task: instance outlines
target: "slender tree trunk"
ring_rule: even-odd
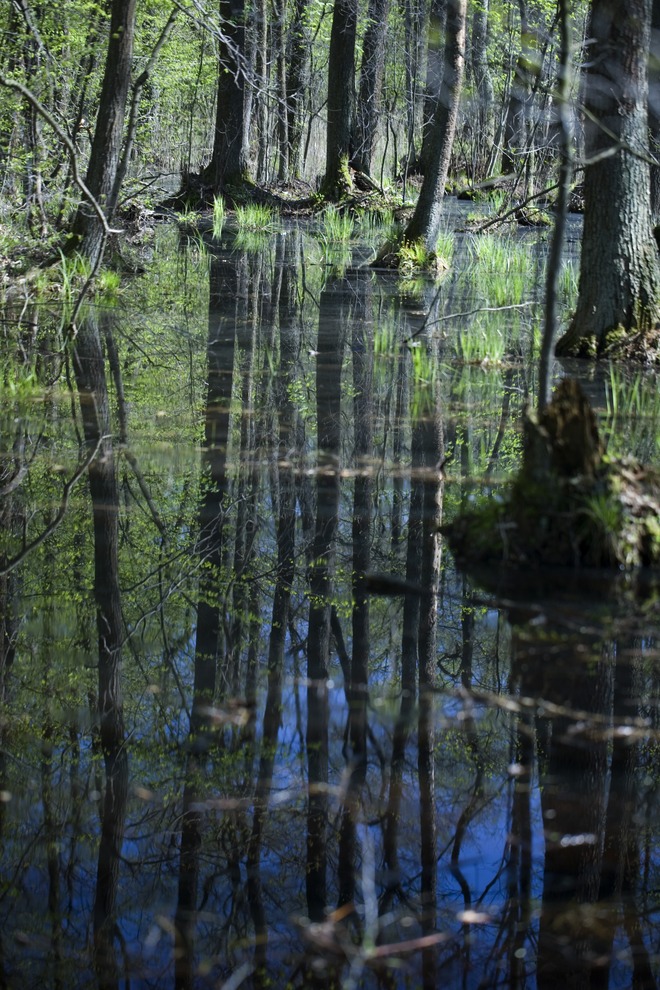
[[[115,181],[120,160],[126,108],[131,76],[135,23],[136,0],[112,0],[109,42],[98,112],[86,178],[87,187],[103,208],[108,219],[112,217],[116,204],[118,192]],[[84,202],[79,207],[72,228],[73,238],[71,246],[86,256],[94,264],[98,263],[105,244],[105,235],[98,218],[92,211],[88,203]]]
[[[415,211],[404,233],[404,240],[410,242],[421,241],[430,252],[435,249],[439,232],[443,198],[456,126],[465,59],[466,10],[468,0],[448,0],[448,8],[443,83],[433,124],[431,141],[429,147],[429,160]]]
[[[407,146],[405,163],[407,172],[419,170],[416,149],[417,128],[420,112],[421,71],[423,64],[423,30],[425,5],[419,0],[400,0],[403,11],[405,39],[405,99]]]
[[[287,104],[287,62],[285,46],[285,21],[287,6],[286,0],[272,0],[271,7],[271,17],[273,48],[275,55],[275,87],[276,105],[277,161],[277,174],[280,181],[285,181],[289,178],[290,156]]]
[[[256,0],[253,4],[254,57],[256,90],[252,94],[254,109],[252,123],[256,138],[257,152],[256,175],[258,182],[265,183],[268,179],[268,149],[270,142],[268,127],[269,72],[268,67],[268,16],[266,0]]]
[[[427,51],[426,83],[423,104],[423,138],[420,158],[424,170],[431,156],[431,144],[433,129],[433,122],[441,91],[444,72],[445,46],[445,36],[447,25],[447,0],[432,0],[429,16]]]
[[[478,181],[487,176],[493,164],[493,149],[495,137],[494,90],[487,54],[489,0],[476,0],[472,21],[471,46],[471,62],[476,94],[476,118],[473,124],[473,135],[475,143],[474,170],[472,181]]]
[[[112,445],[108,394],[99,327],[90,316],[81,325],[74,344],[73,361],[80,403],[85,440],[89,447],[98,446],[99,452],[88,468],[94,531],[94,591],[96,603],[98,646],[98,707],[101,744],[106,772],[94,907],[94,962],[101,990],[115,990],[119,985],[119,971],[113,947],[121,849],[123,840],[128,793],[128,764],[125,743],[121,673],[121,649],[123,634],[119,580],[118,548],[119,544],[119,491]]]
[[[286,108],[287,132],[289,147],[289,174],[291,178],[299,178],[301,171],[301,156],[303,125],[303,106],[304,96],[309,84],[308,75],[310,48],[308,33],[305,21],[306,0],[295,0],[289,36],[288,53],[288,70],[286,86]]]
[[[518,0],[520,19],[521,48],[515,66],[504,128],[502,164],[502,172],[507,175],[514,174],[519,167],[520,155],[530,153],[527,139],[530,108],[531,87],[535,65],[533,54],[532,35],[529,24],[526,0]]]
[[[376,144],[380,112],[380,104],[385,58],[385,43],[390,0],[370,0],[366,28],[362,45],[362,57],[359,88],[354,123],[352,163],[356,170],[367,174],[371,173]]]

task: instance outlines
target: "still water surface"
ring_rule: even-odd
[[[270,237],[241,238],[228,228],[219,242],[180,239],[175,230],[158,231],[144,276],[98,298],[82,315],[73,345],[62,348],[69,301],[12,295],[3,306],[0,474],[0,845],[0,986],[13,987],[656,987],[660,974],[657,605],[627,585],[608,586],[602,575],[536,575],[513,588],[489,574],[487,591],[457,571],[437,529],[469,499],[495,497],[519,462],[521,409],[534,398],[545,234],[456,236],[451,268],[441,283],[398,282],[360,267],[370,252],[365,238],[350,247],[329,244],[320,232],[289,229]],[[579,374],[595,403],[609,448],[659,464],[657,381],[603,368],[556,366],[556,375]],[[561,281],[567,307],[576,281],[571,258]]]

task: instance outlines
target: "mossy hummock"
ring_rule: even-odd
[[[467,568],[483,565],[503,564],[510,568],[534,568],[542,566],[603,567],[624,570],[660,563],[660,476],[632,459],[616,460],[605,457],[592,410],[578,383],[567,379],[559,385],[552,401],[537,418],[528,412],[525,419],[523,464],[506,497],[501,501],[489,500],[486,504],[461,513],[442,530],[459,563]]]

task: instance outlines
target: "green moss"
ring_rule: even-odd
[[[577,342],[575,349],[575,356],[596,359],[598,352],[598,342],[596,336],[592,334],[588,337],[582,338]]]
[[[326,176],[322,184],[320,192],[324,200],[340,201],[351,193],[353,186],[352,178],[347,156],[343,155],[340,159],[333,174]]]
[[[626,329],[623,326],[619,325],[606,332],[603,353],[608,354],[617,350],[624,345],[628,337]]]

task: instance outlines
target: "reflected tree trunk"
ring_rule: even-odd
[[[85,442],[88,448],[98,448],[98,454],[89,465],[88,475],[92,506],[94,541],[94,581],[98,642],[98,699],[99,733],[105,768],[105,780],[94,911],[94,965],[101,990],[118,988],[120,976],[113,945],[117,930],[116,903],[128,794],[128,759],[125,742],[121,672],[122,623],[118,555],[119,518],[119,494],[111,431],[110,411],[101,336],[95,313],[91,311],[82,322],[73,346],[73,363],[80,404]]]
[[[529,935],[529,928],[532,916],[531,896],[532,892],[532,787],[535,740],[533,720],[530,716],[520,714],[516,721],[514,744],[514,759],[512,789],[511,828],[507,842],[508,850],[507,866],[509,911],[508,966],[512,985],[522,984],[526,971],[526,954],[524,944]],[[519,650],[517,633],[515,628],[512,632],[512,667],[516,672],[509,685],[511,695],[517,687],[524,697],[528,691],[518,675],[515,654]]]
[[[224,621],[222,604],[226,582],[225,568],[227,549],[227,499],[229,488],[227,472],[227,451],[230,433],[230,409],[233,386],[236,324],[242,319],[244,257],[233,264],[224,264],[211,256],[207,357],[208,384],[202,456],[202,498],[199,515],[199,535],[197,548],[200,569],[191,732],[198,746],[203,736],[202,726],[207,724],[205,710],[214,702],[218,683],[218,662],[224,655]]]
[[[260,761],[254,801],[254,812],[247,859],[247,891],[255,932],[255,948],[256,980],[266,979],[268,933],[260,873],[260,858],[282,713],[282,685],[286,639],[292,589],[295,573],[296,495],[292,448],[295,443],[296,409],[291,399],[298,345],[297,321],[298,313],[294,239],[288,237],[278,241],[278,265],[281,269],[279,316],[280,342],[280,365],[275,387],[279,430],[277,474],[277,565],[268,650],[268,686],[264,713]]]
[[[5,572],[7,562],[4,549],[0,551],[0,599],[0,710],[4,710],[9,699],[8,680],[14,663],[19,622],[17,611],[18,575],[16,569]],[[15,436],[13,448],[14,457],[3,455],[0,459],[0,527],[4,534],[22,532],[24,524],[23,514],[19,509],[14,485],[22,476],[24,452],[23,447],[23,427],[21,423]],[[7,758],[6,737],[8,733],[8,720],[3,717],[0,721],[0,791],[9,793],[7,774]],[[4,933],[0,931],[0,986],[9,988],[10,982],[5,962]],[[9,837],[6,820],[7,802],[3,800],[0,804],[0,848],[4,849],[4,845]]]
[[[224,626],[221,605],[225,587],[224,571],[227,530],[227,452],[230,430],[230,412],[235,360],[236,306],[243,259],[227,265],[211,255],[207,351],[207,371],[208,385],[205,415],[197,552],[200,566],[190,737],[184,784],[177,902],[175,920],[175,984],[178,990],[191,990],[194,984],[194,952],[201,848],[205,818],[201,804],[206,754],[212,741],[222,743],[222,726],[213,735],[211,707],[215,699],[219,658],[224,652],[222,631]]]
[[[309,577],[310,600],[308,634],[307,747],[308,773],[307,861],[306,883],[308,912],[311,921],[323,921],[327,901],[327,867],[328,765],[328,693],[327,684],[331,631],[331,601],[334,548],[337,529],[340,487],[340,441],[341,377],[344,341],[337,339],[337,328],[346,324],[348,287],[338,279],[323,290],[320,303],[316,365],[317,434],[318,454],[316,519]]]
[[[562,984],[571,987],[584,986],[592,966],[591,945],[595,915],[593,906],[599,894],[608,764],[606,738],[597,721],[599,716],[609,716],[612,697],[612,658],[606,655],[583,660],[580,666],[576,667],[573,651],[554,651],[552,665],[545,665],[541,696],[551,702],[587,715],[578,719],[565,714],[554,718],[550,726],[546,752],[540,754],[539,783],[546,844],[543,877],[542,911],[539,930],[537,981],[541,990]],[[589,715],[597,720],[590,725]]]
[[[365,581],[370,566],[371,522],[373,495],[372,465],[373,449],[372,425],[373,419],[373,340],[367,315],[369,303],[367,281],[362,277],[355,286],[357,299],[352,316],[352,337],[351,346],[353,365],[354,454],[356,473],[354,485],[352,535],[352,648],[347,695],[348,700],[349,778],[340,819],[338,862],[338,907],[354,904],[356,896],[357,844],[357,828],[361,815],[361,796],[366,777],[367,746],[368,665],[370,646],[370,607]],[[373,907],[366,894],[370,878],[365,878],[365,914],[367,922],[373,917]],[[362,871],[373,867],[365,850],[362,857]],[[353,911],[351,919],[359,924],[357,914]]]
[[[373,493],[372,461],[373,453],[373,340],[367,319],[366,281],[361,279],[358,285],[358,302],[353,318],[352,355],[353,359],[354,413],[354,453],[356,464],[352,530],[353,552],[352,587],[352,643],[349,730],[353,761],[363,766],[366,762],[367,709],[368,697],[368,664],[370,648],[370,619],[369,598],[365,584],[366,576],[370,568],[371,528]]]
[[[644,696],[641,678],[636,677],[639,649],[632,640],[616,642],[613,690],[613,735],[610,765],[610,776],[599,890],[599,923],[594,941],[594,954],[597,961],[592,974],[591,987],[595,990],[606,990],[610,984],[611,965],[615,957],[615,937],[622,920],[629,943],[630,957],[632,961],[632,986],[638,990],[649,990],[657,987],[649,951],[643,939],[641,918],[644,911],[636,896],[640,885],[640,834],[638,809],[640,785],[638,770],[640,759],[640,731],[631,726],[637,715],[638,700]]]
[[[421,877],[422,929],[425,935],[435,932],[437,901],[437,866],[435,794],[435,720],[433,690],[437,680],[437,618],[441,555],[440,527],[442,518],[443,485],[441,468],[444,452],[442,419],[436,393],[435,407],[413,424],[413,456],[422,466],[422,522],[419,629],[418,644],[419,676],[418,759],[420,797]],[[423,979],[425,987],[436,986],[435,949],[423,949]]]

